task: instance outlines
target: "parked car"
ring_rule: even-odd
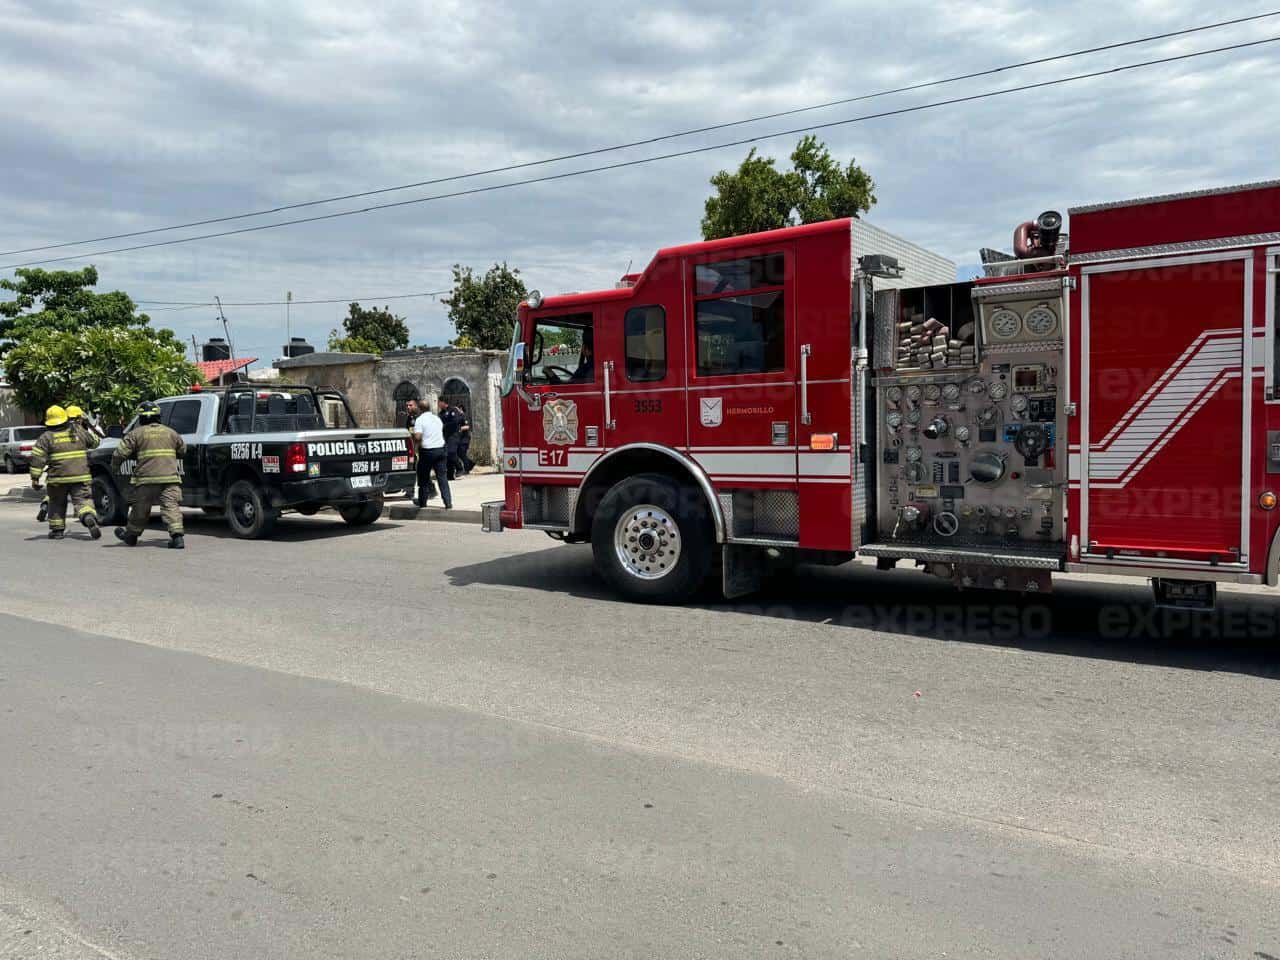
[[[11,474],[27,471],[29,464],[31,451],[35,441],[46,428],[39,426],[21,426],[19,427],[0,427],[0,455],[6,472]]]

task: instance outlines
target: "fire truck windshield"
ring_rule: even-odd
[[[514,324],[505,367],[500,388],[501,396],[505,397],[510,393],[514,386],[518,366],[523,360],[523,342],[521,338],[521,326],[518,320]]]

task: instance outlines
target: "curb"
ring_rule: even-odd
[[[454,509],[448,510],[435,506],[421,508],[408,504],[397,504],[383,508],[383,518],[421,522],[442,522],[482,524],[482,512],[478,510]]]
[[[45,487],[38,491],[28,487],[18,487],[10,489],[3,499],[15,502],[39,502],[45,494]]]

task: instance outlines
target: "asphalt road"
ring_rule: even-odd
[[[679,610],[614,602],[591,576],[589,548],[560,546],[535,533],[486,536],[464,524],[384,522],[359,533],[325,517],[286,520],[274,542],[235,542],[217,524],[191,519],[187,552],[169,552],[157,527],[140,548],[44,539],[30,505],[0,505],[0,957],[114,958],[341,957],[543,958],[576,957],[1280,957],[1280,598],[1258,590],[1229,590],[1214,615],[1152,615],[1142,584],[1074,580],[1035,600],[954,592],[916,572],[879,573],[863,566],[811,571],[745,603],[704,602]]]

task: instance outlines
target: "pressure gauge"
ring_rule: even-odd
[[[924,387],[924,397],[926,401],[935,403],[941,398],[941,389],[939,385],[935,384],[929,384]]]
[[[998,411],[993,407],[987,407],[979,412],[977,416],[979,423],[985,426],[994,423],[998,415]]]
[[[892,431],[898,431],[901,427],[903,423],[903,418],[902,413],[894,412],[887,415],[886,420],[887,427]]]
[[[955,427],[954,436],[957,441],[963,444],[969,442],[971,435],[970,427],[963,425]]]
[[[994,400],[1000,400],[1007,396],[1008,388],[1006,384],[1002,381],[994,381],[989,388],[989,396]]]
[[[1017,336],[1022,328],[1022,318],[1013,310],[1006,308],[998,308],[991,313],[989,320],[989,327],[994,338],[1002,340],[1008,340]]]
[[[907,400],[913,403],[916,403],[920,401],[922,394],[921,388],[917,385],[910,385],[906,391]]]
[[[1058,326],[1058,318],[1055,312],[1045,304],[1041,304],[1034,307],[1026,313],[1023,322],[1028,333],[1037,337],[1048,337],[1056,331]]]
[[[942,387],[942,397],[949,402],[954,402],[958,400],[960,396],[960,386],[955,383],[949,383]]]
[[[922,412],[918,408],[909,410],[907,414],[907,419],[910,424],[914,425],[920,423],[922,416]]]
[[[1014,412],[1020,415],[1027,411],[1029,404],[1027,397],[1020,395],[1015,395],[1011,401],[1011,406]]]
[[[896,385],[889,388],[886,393],[886,398],[888,402],[895,405],[901,401],[903,393],[902,388]]]
[[[922,483],[925,477],[925,472],[923,464],[919,462],[909,462],[906,466],[905,470],[906,478],[910,483]]]
[[[971,394],[978,396],[985,394],[987,390],[986,382],[979,378],[976,378],[968,382],[968,389]]]
[[[918,446],[908,446],[905,451],[908,462],[916,463],[921,460],[923,453],[922,448]]]

